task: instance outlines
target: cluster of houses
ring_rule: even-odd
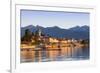
[[[42,33],[41,29],[38,29],[34,34],[34,36],[32,36],[30,44],[31,43],[33,44],[31,45],[36,45],[36,42],[39,43],[37,45],[41,45],[42,44],[48,47],[52,47],[51,46],[56,48],[60,46],[64,46],[75,45],[75,43],[78,43],[78,40],[73,39],[59,38],[49,36],[45,35],[42,35]]]

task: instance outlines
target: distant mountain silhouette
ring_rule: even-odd
[[[41,26],[36,25],[38,26],[28,25],[30,26],[22,27],[21,28],[21,37],[24,36],[26,28],[27,30],[28,28],[31,32],[35,32],[39,27],[41,29],[43,34],[53,37],[60,38],[65,38],[72,39],[70,38],[79,39],[89,39],[89,26],[84,25],[86,26],[80,26],[82,27],[78,26],[67,29],[63,29],[57,26],[51,27],[47,27],[45,28]]]

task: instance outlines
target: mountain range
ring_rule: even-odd
[[[82,26],[77,26],[67,29],[63,29],[57,26],[49,27],[44,27],[40,26],[36,25],[38,26],[28,25],[30,26],[21,27],[21,37],[24,36],[26,28],[27,30],[28,28],[31,32],[35,32],[39,27],[41,29],[43,34],[48,35],[52,37],[61,38],[65,38],[72,39],[70,38],[79,39],[89,39],[89,26],[86,25]]]

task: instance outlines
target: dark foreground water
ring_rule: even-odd
[[[54,49],[44,50],[46,49],[38,50],[32,50],[34,49],[26,50],[21,50],[21,63],[26,62],[41,62],[56,61],[67,61],[82,60],[88,60],[89,58],[89,48],[84,47],[86,48],[78,47],[64,47],[60,49]]]

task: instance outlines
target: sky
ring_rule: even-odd
[[[32,25],[37,26],[37,25],[45,27],[49,27],[58,26],[58,27],[66,29],[77,26],[81,26],[88,25],[89,27],[89,20],[90,18],[89,15],[90,17],[89,13],[84,13],[80,12],[82,13],[78,12],[64,12],[58,11],[60,12],[56,11],[58,12],[54,11],[56,12],[52,11],[42,11],[36,10],[38,11],[34,10],[21,10],[21,14],[20,12],[21,18],[21,27],[26,27],[24,26]]]

